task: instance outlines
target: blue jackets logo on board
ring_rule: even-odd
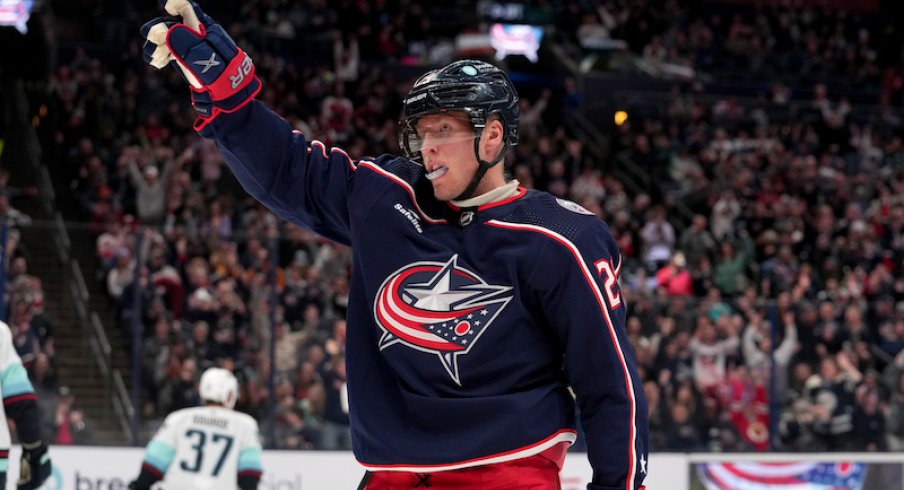
[[[494,285],[489,284],[473,272],[457,265],[458,256],[454,255],[446,262],[419,262],[408,265],[396,271],[385,280],[376,296],[374,308],[375,319],[384,332],[378,344],[381,351],[395,344],[401,344],[420,351],[437,355],[441,363],[456,384],[461,385],[457,358],[467,354],[481,336],[513,297],[510,286]]]

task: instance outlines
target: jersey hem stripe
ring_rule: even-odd
[[[404,464],[382,465],[372,465],[359,461],[359,463],[367,469],[373,471],[425,472],[433,472],[453,470],[517,460],[538,454],[562,442],[573,444],[577,437],[575,429],[562,429],[543,440],[531,445],[505,452],[459,462],[431,465],[408,465]]]

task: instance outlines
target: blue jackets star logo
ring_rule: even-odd
[[[488,284],[475,273],[457,265],[458,256],[454,255],[446,262],[420,262],[408,265],[391,274],[384,282],[375,299],[374,313],[377,323],[383,331],[379,344],[380,351],[398,343],[436,356],[455,383],[461,385],[458,364],[459,357],[467,354],[481,336],[513,297],[510,293],[513,287]]]

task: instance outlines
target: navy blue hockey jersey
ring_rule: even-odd
[[[605,223],[576,205],[539,191],[521,189],[511,198],[466,211],[436,200],[421,168],[403,157],[384,156],[371,161],[354,161],[344,152],[310,141],[256,100],[236,113],[221,115],[201,133],[216,141],[225,160],[247,191],[284,219],[353,248],[353,267],[347,324],[347,369],[353,450],[360,463],[370,470],[433,472],[506,461],[537,454],[557,444],[576,440],[573,388],[586,435],[594,482],[607,488],[632,490],[641,484],[647,468],[647,406],[624,328],[625,311],[616,281],[620,265],[618,251]]]

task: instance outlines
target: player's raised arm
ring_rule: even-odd
[[[227,164],[248,192],[282,218],[310,229],[341,243],[348,243],[348,191],[357,165],[342,150],[330,150],[318,141],[308,142],[299,132],[294,132],[287,122],[254,99],[262,87],[251,57],[237,46],[221,26],[204,12],[196,2],[188,0],[161,0],[161,4],[172,17],[160,17],[145,23],[140,32],[147,40],[144,51],[145,61],[159,69],[171,64],[177,67],[190,86],[192,104],[198,114],[194,127],[205,137],[215,140]]]

